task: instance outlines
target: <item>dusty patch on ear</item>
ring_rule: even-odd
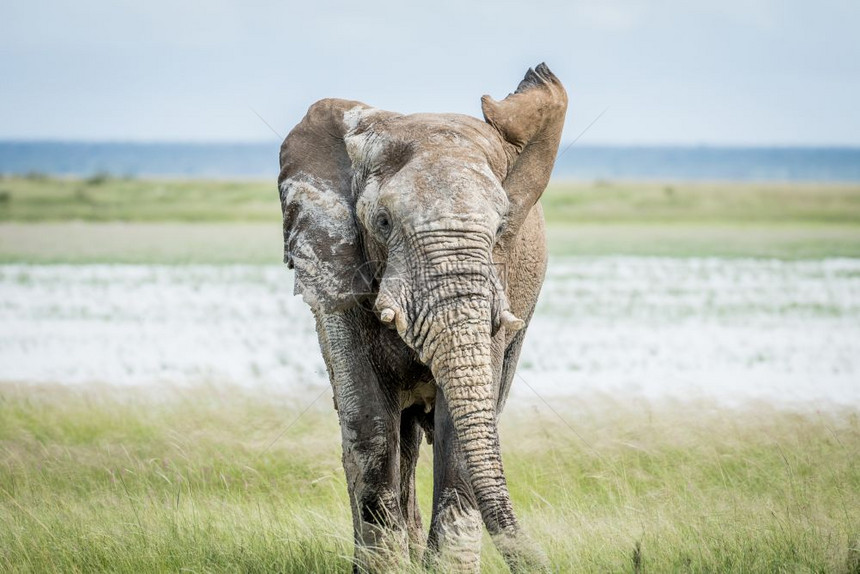
[[[371,165],[381,154],[386,144],[385,137],[373,131],[361,131],[359,132],[351,132],[346,135],[344,139],[347,153],[355,169],[359,170],[363,167]]]
[[[362,105],[357,105],[344,112],[343,116],[343,120],[348,132],[355,131],[359,126],[363,119],[372,115],[380,110]]]
[[[345,121],[349,129],[344,138],[346,150],[354,169],[353,188],[359,187],[367,177],[372,175],[382,179],[389,177],[401,169],[413,155],[413,146],[409,143],[392,138],[381,124],[395,115],[389,112],[357,108],[347,112]]]
[[[364,260],[355,223],[353,190],[351,185],[355,172],[343,138],[350,130],[349,124],[357,126],[362,118],[373,110],[361,102],[338,99],[323,99],[311,105],[303,119],[290,132],[281,146],[279,185],[283,214],[285,261],[296,269],[296,290],[312,308],[328,312],[345,309],[356,304],[367,291],[362,270]]]
[[[349,200],[341,194],[333,192],[324,182],[302,173],[283,181],[280,186],[284,228],[284,262],[296,270],[294,293],[302,295],[303,299],[309,306],[329,311],[339,308],[349,303],[354,292],[360,292],[365,287],[362,274],[355,267],[355,252],[358,247],[358,239]],[[343,291],[343,286],[351,286],[351,290]]]
[[[344,112],[343,119],[347,130],[344,136],[347,152],[354,166],[355,164],[365,161],[379,151],[384,143],[383,138],[372,129],[375,122],[383,120],[396,114],[362,106],[356,106]]]

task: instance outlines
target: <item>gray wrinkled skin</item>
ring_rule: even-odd
[[[313,310],[341,424],[345,470],[353,514],[356,571],[397,572],[410,560],[421,560],[440,571],[479,572],[482,527],[486,527],[513,572],[534,572],[548,569],[544,553],[528,539],[515,518],[504,476],[496,422],[509,391],[525,333],[547,268],[544,226],[539,200],[548,182],[558,148],[567,104],[565,89],[544,64],[528,72],[514,93],[499,101],[482,97],[483,120],[452,114],[402,115],[375,109],[359,102],[331,99],[316,102],[281,145],[279,186],[284,220],[284,258],[296,270],[295,290]],[[433,514],[426,540],[415,495],[415,468],[421,439],[434,444]]]

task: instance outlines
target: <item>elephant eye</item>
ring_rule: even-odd
[[[390,218],[388,214],[384,212],[380,212],[376,217],[376,226],[379,233],[385,237],[389,235],[391,231],[391,227]]]
[[[496,232],[496,238],[498,239],[503,233],[505,229],[505,228],[504,224],[500,224],[497,229]]]

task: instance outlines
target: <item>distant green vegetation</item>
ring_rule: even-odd
[[[590,223],[630,223],[645,224],[690,223],[730,224],[745,223],[842,224],[860,226],[860,185],[753,183],[674,183],[604,182],[580,183],[552,182],[542,199],[548,221],[555,224]],[[101,174],[84,180],[33,176],[0,179],[0,221],[143,221],[240,222],[277,221],[281,218],[275,181],[162,180],[156,179],[120,179]]]
[[[0,179],[0,221],[34,222],[78,220],[96,222],[116,221],[135,222],[170,221],[194,222],[235,221],[274,221],[280,218],[278,195],[275,182],[261,181],[169,180],[116,178],[102,174],[86,179],[58,178],[36,176]]]
[[[101,174],[85,180],[33,176],[0,179],[0,262],[268,263],[280,262],[280,210],[275,182],[194,180],[120,179]],[[640,183],[599,181],[590,183],[552,182],[542,199],[549,227],[550,249],[556,255],[754,256],[787,258],[837,256],[860,257],[860,185],[751,183]]]
[[[290,426],[310,399],[230,387],[164,388],[74,387],[0,384],[0,570],[14,572],[150,572],[154,571],[259,572],[348,572],[352,544],[348,502],[340,460],[336,417],[325,398]],[[542,405],[511,404],[501,423],[505,462],[513,499],[527,529],[545,547],[557,572],[632,572],[636,547],[642,572],[814,572],[857,573],[860,563],[860,425],[856,412],[827,411],[797,414],[761,406],[732,411],[709,403],[657,404],[592,396],[554,406],[567,420],[562,422]],[[419,502],[428,521],[433,466],[426,444],[419,467]],[[505,572],[502,561],[487,540],[483,572]]]
[[[557,183],[550,186],[543,196],[542,201],[548,221],[559,224],[582,223],[689,224],[839,224],[860,226],[860,185],[777,183],[690,183],[597,182],[590,184]]]

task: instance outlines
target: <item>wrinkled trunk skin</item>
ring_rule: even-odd
[[[432,359],[431,367],[437,382],[448,401],[454,426],[470,471],[473,490],[480,505],[483,519],[492,535],[517,528],[505,483],[495,422],[493,377],[490,353],[489,311],[481,301],[467,300],[436,318],[444,326],[445,332]]]
[[[487,249],[479,255],[473,250],[465,263],[462,249],[448,258],[436,253],[429,269],[424,267],[423,284],[418,290],[424,305],[411,315],[408,329],[401,335],[431,369],[437,384],[447,400],[453,425],[470,475],[470,481],[483,521],[501,554],[514,572],[537,572],[546,570],[547,561],[541,550],[530,542],[521,532],[514,514],[503,470],[496,419],[493,365],[491,355],[491,318],[493,313],[494,287],[487,274],[491,266],[491,252]],[[443,261],[456,261],[457,273],[445,272]]]

